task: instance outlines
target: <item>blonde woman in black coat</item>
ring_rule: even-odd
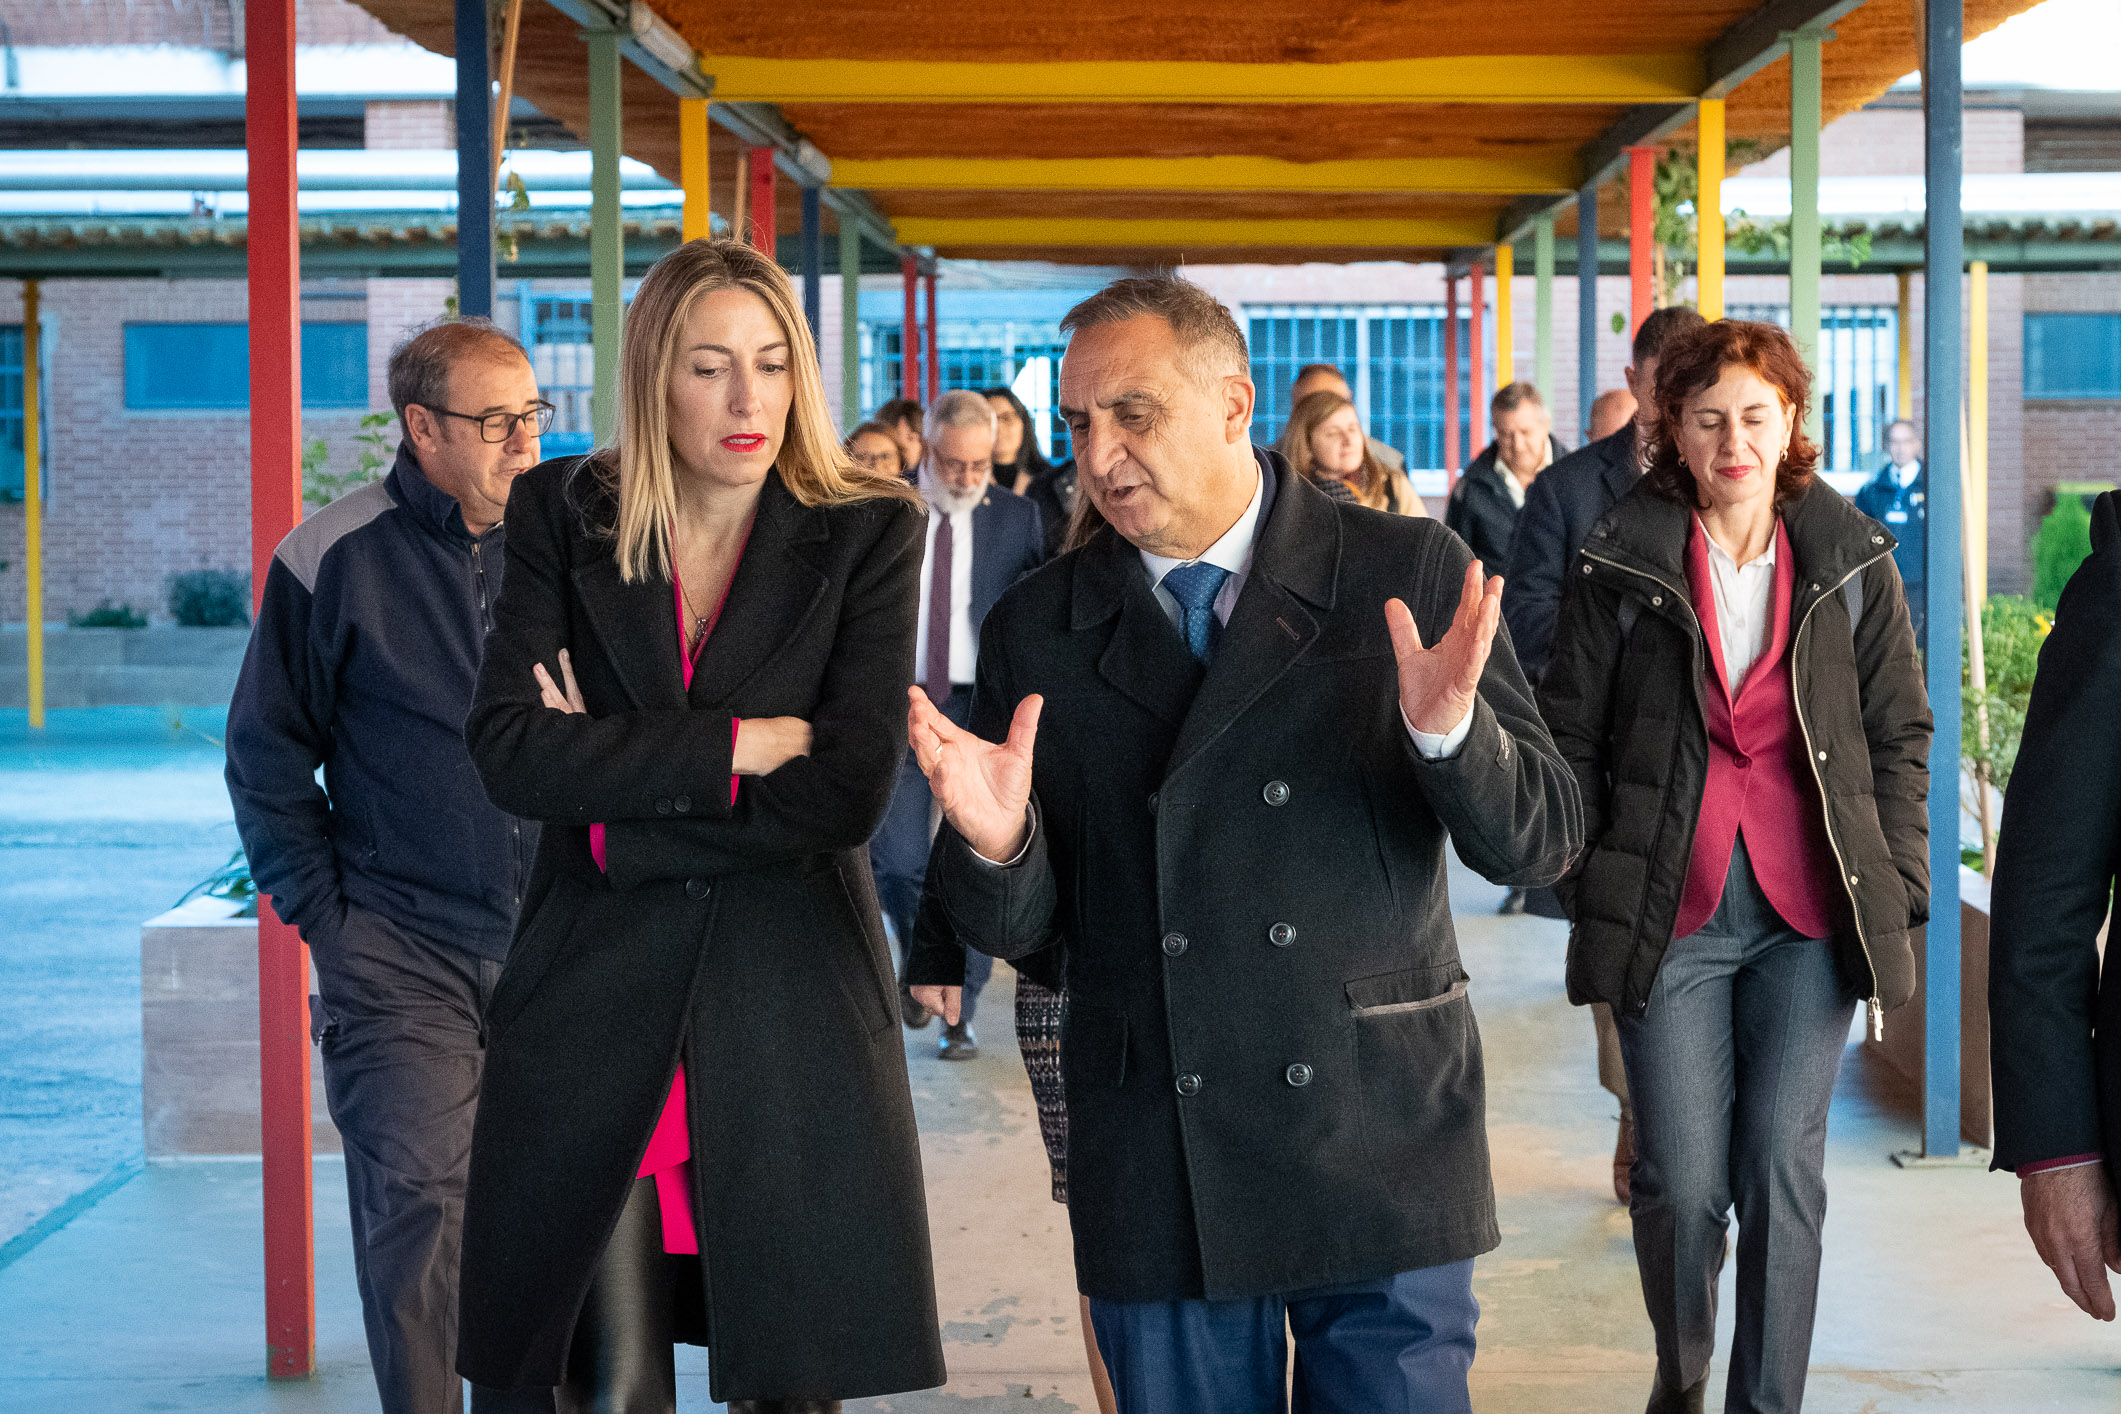
[[[833,439],[808,328],[778,265],[736,242],[691,241],[657,264],[640,286],[623,338],[616,445],[526,472],[508,504],[509,566],[466,735],[489,792],[505,810],[546,823],[513,952],[490,1005],[487,1068],[473,1144],[464,1244],[459,1367],[475,1384],[474,1409],[674,1409],[673,1341],[710,1346],[713,1396],[737,1410],[836,1410],[840,1399],[939,1385],[943,1380],[918,1148],[884,939],[864,847],[885,811],[902,745],[897,697],[911,677],[922,519],[907,486],[855,467]]]

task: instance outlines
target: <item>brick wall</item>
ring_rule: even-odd
[[[452,149],[456,144],[453,104],[448,101],[424,100],[420,101],[373,101],[365,104],[364,146],[369,149],[400,149],[433,150]]]
[[[1859,110],[1822,127],[1820,137],[1821,176],[1920,175],[1924,169],[1924,134],[1921,110],[1894,106]],[[1969,108],[1964,113],[1964,171],[1968,173],[2009,173],[2023,171],[2023,113],[2015,108]],[[1746,177],[1788,176],[1789,156],[1787,147],[1732,174]]]
[[[2024,402],[2023,433],[2024,475],[2017,502],[2022,519],[2022,535],[2029,539],[2052,502],[2052,488],[2060,481],[2121,482],[2121,400],[2039,400]],[[2104,273],[2031,275],[2023,277],[2022,312],[2121,312],[2121,273]],[[2013,367],[2014,389],[2022,389],[2022,367]]]

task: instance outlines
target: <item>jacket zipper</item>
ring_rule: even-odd
[[[1801,696],[1793,691],[1792,698],[1806,748],[1806,758],[1820,796],[1827,837],[1839,870],[1841,885],[1849,898],[1859,946],[1870,974],[1871,993],[1866,1002],[1869,1030],[1872,1040],[1882,1042],[1884,1009],[1877,993],[1877,972],[1865,932],[1860,905],[1856,898],[1847,863],[1834,833],[1824,780]],[[1840,592],[1850,579],[1885,556],[1879,555],[1858,564],[1822,593],[1817,593],[1791,637],[1792,667],[1800,638],[1818,604]]]
[[[474,538],[471,543],[471,556],[481,623],[482,638],[493,629],[492,600],[483,565],[483,545],[480,539]],[[520,821],[511,821],[511,850],[514,873],[512,899],[514,907],[521,909],[523,884],[527,871],[523,852]]]

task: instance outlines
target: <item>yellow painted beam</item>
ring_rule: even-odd
[[[1147,218],[897,218],[893,223],[899,244],[910,246],[1212,247],[1217,246],[1426,248],[1476,245],[1493,236],[1493,217],[1468,216],[1463,218],[1231,219]]]
[[[831,185],[865,190],[1088,190],[1384,192],[1495,194],[1565,194],[1581,186],[1581,165],[1574,147],[1532,147],[1501,157],[1338,159],[1305,163],[1261,155],[1169,158],[834,158]]]
[[[700,68],[714,79],[716,101],[798,103],[967,103],[1008,104],[1072,102],[1367,103],[1423,102],[1624,104],[1691,101],[1707,82],[1699,54],[1675,52],[1625,55],[1479,55],[1321,63],[1234,63],[1186,61],[885,61],[857,58],[765,58],[726,54],[702,56]]]

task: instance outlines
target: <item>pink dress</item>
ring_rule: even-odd
[[[675,1070],[666,1100],[648,1143],[636,1177],[652,1177],[656,1183],[665,1253],[697,1254],[699,1250],[691,1194],[691,1155],[685,1072],[682,1061]],[[685,610],[682,586],[673,563],[674,602],[684,686],[689,691],[698,657],[727,603],[727,588],[711,614],[691,655],[686,655],[683,645]],[[600,822],[590,825],[590,850],[600,869],[606,869],[605,828]],[[736,802],[739,777],[730,776],[731,804]],[[732,750],[742,722],[732,719]]]

